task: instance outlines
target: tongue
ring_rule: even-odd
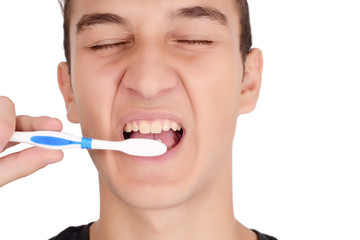
[[[130,138],[141,138],[158,140],[160,139],[167,147],[169,149],[173,148],[180,140],[181,136],[181,133],[178,131],[175,132],[171,130],[167,131],[164,131],[158,134],[143,134],[138,131],[139,132],[132,132]]]

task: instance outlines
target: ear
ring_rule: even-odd
[[[65,103],[67,111],[67,117],[70,122],[75,123],[79,123],[79,120],[76,106],[75,101],[75,99],[71,83],[71,79],[67,62],[62,62],[58,64],[57,75],[59,88],[63,96]]]
[[[241,92],[239,110],[239,115],[251,112],[255,108],[259,95],[261,85],[263,65],[263,57],[262,53],[260,49],[252,49],[249,53],[246,58],[245,65],[245,71],[241,88]]]

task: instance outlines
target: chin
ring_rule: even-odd
[[[195,159],[189,156],[180,158],[180,155],[174,154],[177,149],[173,149],[172,158],[168,159],[167,158],[151,160],[129,156],[120,152],[106,151],[90,151],[90,154],[99,173],[100,189],[101,195],[108,196],[111,200],[120,204],[142,209],[160,209],[176,207],[191,198],[191,185],[195,182],[192,175],[194,171],[192,164],[186,164],[186,162]]]
[[[140,209],[159,209],[172,208],[182,204],[191,198],[191,187],[179,180],[178,182],[167,181],[164,179],[156,181],[135,181],[127,182],[121,179],[100,179],[101,192],[106,192],[106,195],[111,195],[113,199],[121,205],[129,206]]]

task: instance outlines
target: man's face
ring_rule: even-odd
[[[69,120],[80,122],[84,136],[121,142],[126,137],[150,137],[163,140],[170,148],[164,156],[152,158],[142,158],[130,156],[117,151],[89,151],[99,172],[102,187],[107,189],[117,198],[129,204],[140,207],[163,207],[176,205],[192,197],[211,182],[231,159],[232,143],[237,117],[240,109],[243,68],[239,47],[239,18],[233,0],[171,0],[75,0],[72,10],[70,31],[71,49],[71,79],[74,98],[66,101],[73,101],[74,106],[69,108]],[[176,123],[181,126],[182,131],[166,131],[171,123],[176,130]],[[151,131],[158,134],[144,134],[130,132],[138,127],[144,133],[149,132],[149,125]],[[130,133],[124,134],[126,128]]]

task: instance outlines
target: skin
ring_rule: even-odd
[[[90,227],[90,239],[257,239],[254,233],[236,221],[233,214],[232,191],[232,144],[238,115],[254,110],[260,90],[263,62],[261,50],[254,49],[248,54],[244,67],[239,48],[239,18],[232,0],[178,0],[174,1],[158,0],[154,1],[136,0],[79,0],[74,2],[70,24],[71,66],[64,62],[58,65],[58,83],[66,104],[68,120],[81,124],[83,135],[100,139],[122,140],[123,125],[132,120],[148,120],[168,118],[179,122],[184,130],[184,136],[176,150],[159,159],[148,160],[131,157],[120,152],[91,150],[90,154],[99,173],[101,205],[100,219]],[[169,12],[182,7],[205,6],[219,9],[228,19],[226,26],[207,18],[169,17]],[[113,13],[127,19],[127,24],[106,23],[94,25],[78,32],[75,26],[84,15],[93,13]],[[123,45],[118,45],[93,51],[90,47],[114,43],[127,42]],[[194,40],[208,40],[214,44],[190,44]]]
[[[32,147],[0,158],[0,188],[5,185],[15,180],[29,175],[40,169],[41,169],[50,164],[58,162],[63,158],[63,151],[53,151],[36,147]],[[8,148],[14,146],[14,143],[8,143],[9,140],[14,131],[38,131],[43,130],[62,131],[62,124],[60,120],[47,117],[16,116],[15,111],[15,107],[13,103],[8,97],[0,96],[0,143],[0,152],[2,152]]]

